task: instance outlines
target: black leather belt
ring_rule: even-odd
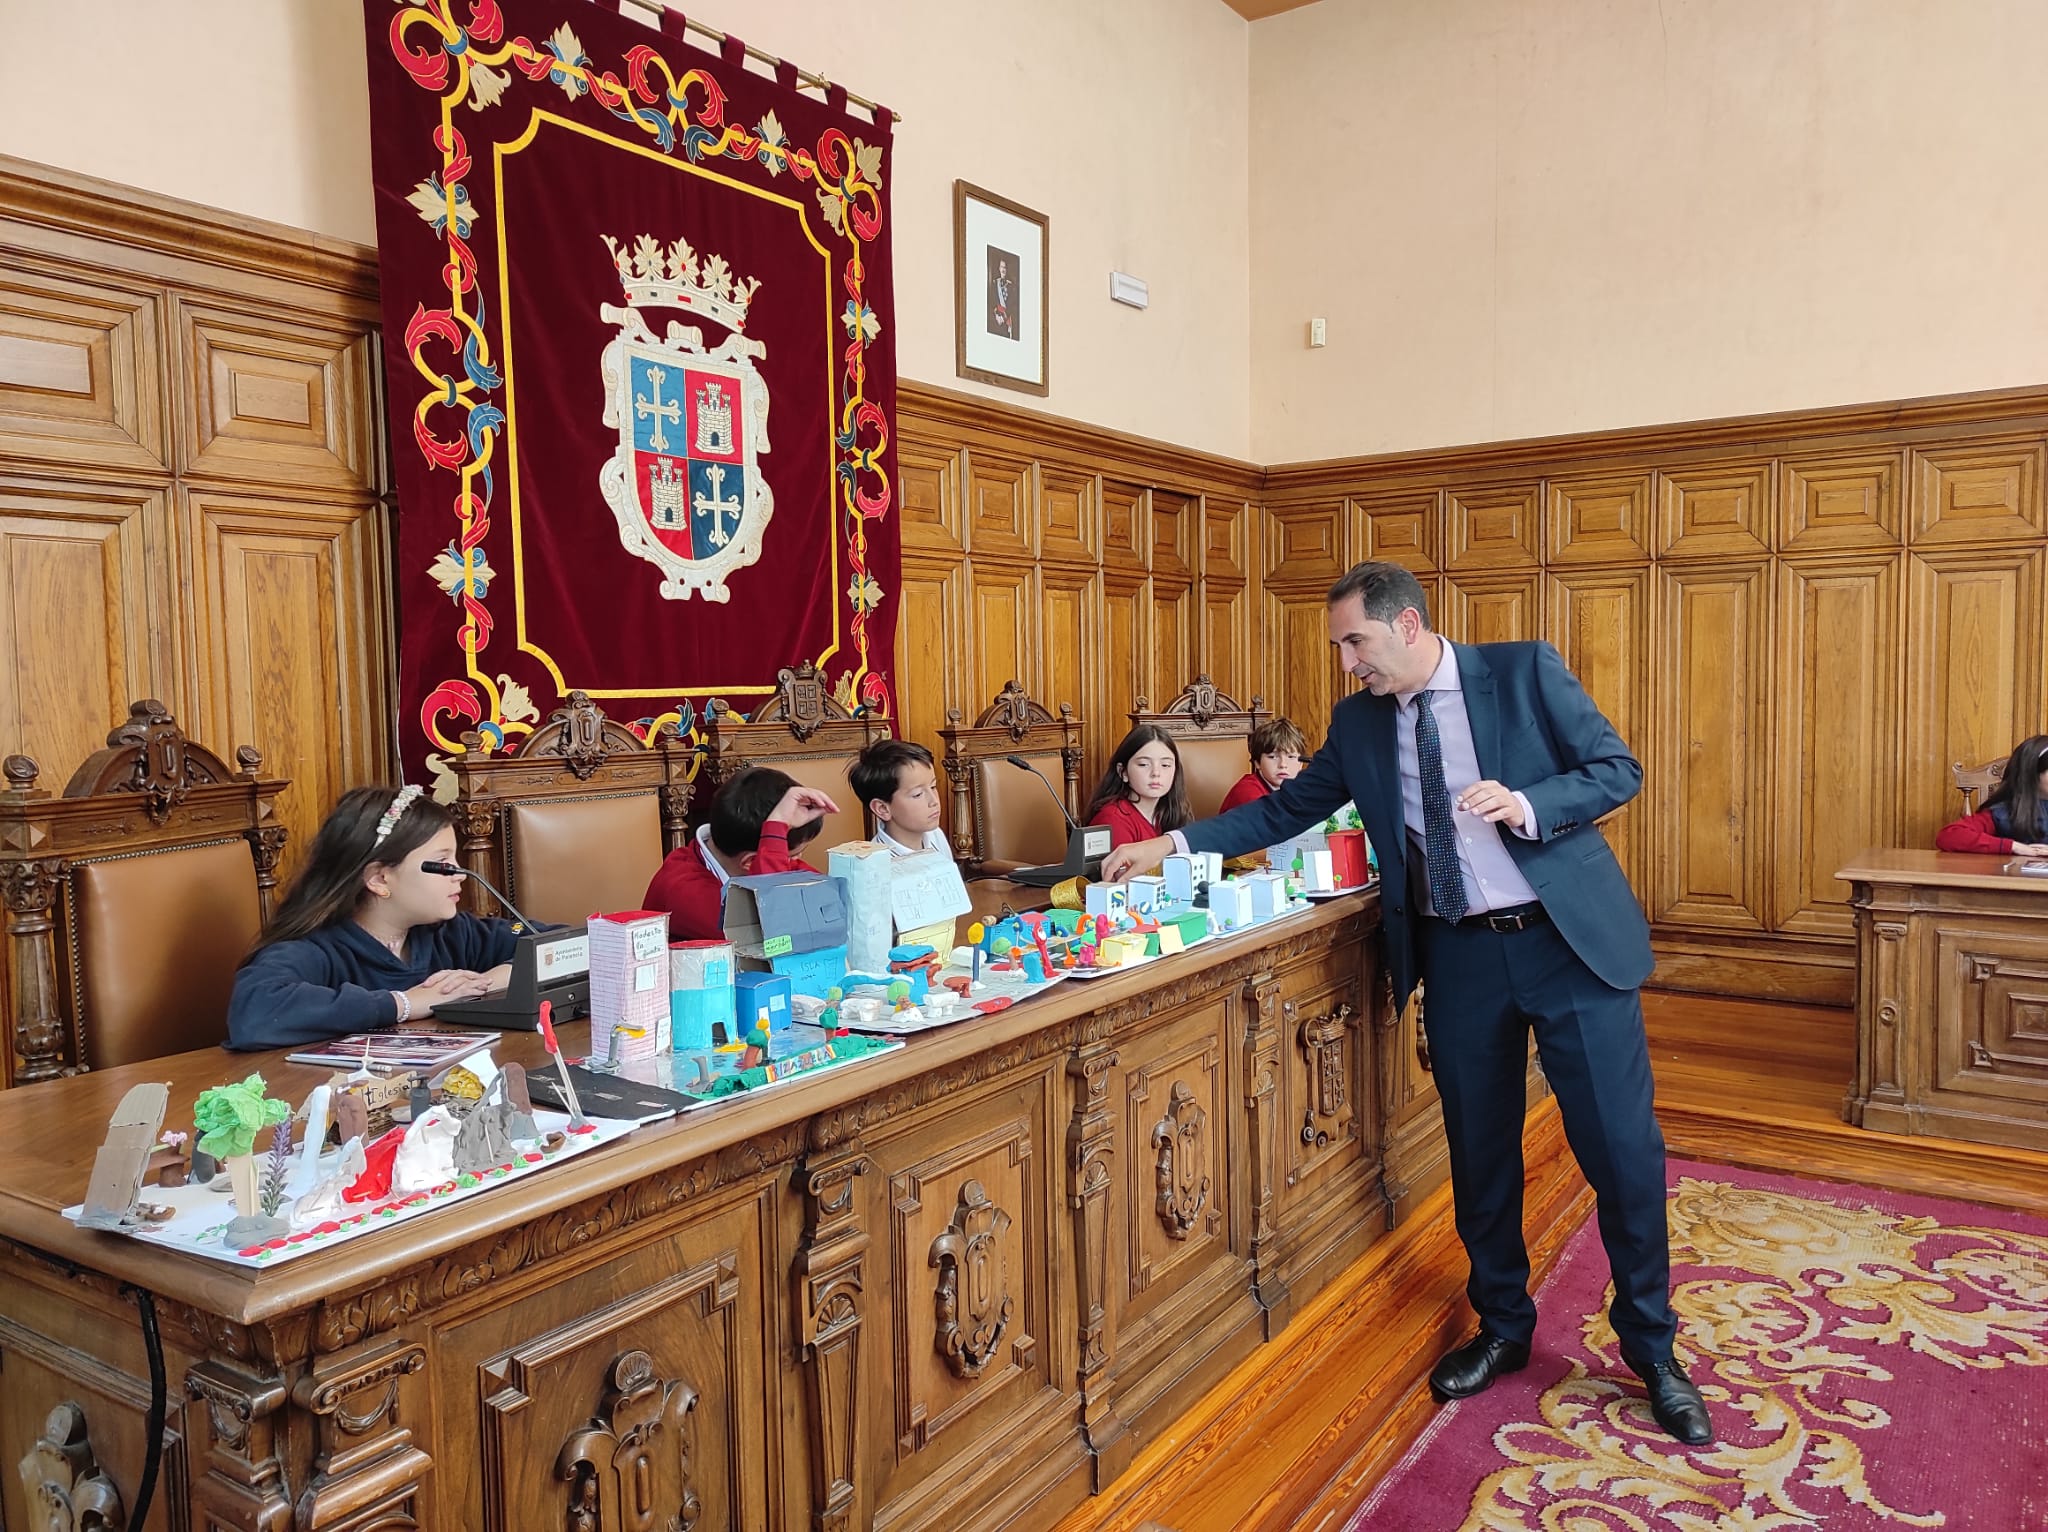
[[[1446,923],[1463,928],[1484,926],[1500,934],[1512,934],[1546,922],[1549,918],[1541,902],[1531,902],[1522,905],[1490,911],[1474,913]]]

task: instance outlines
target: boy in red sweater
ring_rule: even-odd
[[[1284,717],[1272,719],[1249,734],[1247,745],[1252,767],[1227,793],[1218,812],[1223,813],[1261,798],[1278,789],[1283,782],[1299,774],[1303,768],[1303,758],[1307,751],[1305,736],[1298,726]]]
[[[737,774],[714,798],[709,818],[690,842],[667,856],[650,883],[643,908],[669,913],[671,941],[716,940],[723,936],[723,901],[726,885],[732,877],[806,870],[793,854],[821,831],[823,816],[838,811],[828,795],[800,785],[782,771],[753,766]]]

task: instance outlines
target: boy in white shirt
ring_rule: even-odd
[[[920,744],[889,738],[867,747],[847,771],[855,795],[877,818],[879,839],[896,855],[912,855],[935,850],[951,856],[951,847],[941,828],[942,798],[931,752]]]

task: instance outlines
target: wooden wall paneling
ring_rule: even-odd
[[[1907,716],[1903,750],[1905,790],[1904,844],[1927,845],[1941,824],[1961,813],[1962,802],[1953,785],[1951,763],[1977,764],[2007,755],[2017,740],[2048,728],[2048,703],[2043,696],[2043,547],[1927,550],[1908,560]]]
[[[379,438],[372,417],[372,346],[368,335],[306,314],[218,306],[177,299],[173,311],[178,334],[176,392],[179,429],[179,471],[186,475],[288,487],[319,485],[350,492],[377,489],[378,472],[372,457]]]
[[[1266,589],[1261,634],[1266,650],[1264,695],[1273,711],[1298,723],[1313,740],[1322,738],[1335,702],[1347,694],[1353,685],[1343,672],[1337,649],[1329,643],[1325,584]]]
[[[179,715],[183,701],[170,629],[172,533],[167,493],[159,488],[59,484],[0,478],[0,643],[0,753],[24,752],[40,763],[44,790],[59,792],[72,771],[98,748],[135,699],[154,695]]]
[[[1502,484],[1453,489],[1447,496],[1442,566],[1446,571],[1533,566],[1539,562],[1542,544],[1540,485],[1532,484]]]
[[[968,618],[966,569],[958,557],[906,553],[902,564],[895,660],[900,736],[938,750],[938,733],[948,708],[958,708],[971,719],[988,699],[975,700],[970,681],[977,674],[973,627]]]
[[[1154,636],[1151,621],[1151,594],[1149,578],[1111,569],[1104,575],[1104,613],[1101,661],[1095,668],[1099,702],[1091,701],[1085,732],[1084,800],[1104,770],[1117,742],[1129,726],[1128,716],[1141,695],[1155,701],[1152,690]]]
[[[970,694],[983,706],[1013,678],[1034,696],[1043,699],[1038,632],[1039,607],[1036,565],[974,558],[969,565],[969,597],[975,641],[976,672]]]
[[[1151,534],[1148,493],[1141,487],[1127,482],[1103,479],[1100,488],[1104,527],[1104,562],[1106,567],[1128,570],[1149,570],[1151,563]]]
[[[1646,769],[1645,793],[1660,761],[1651,748],[1649,721],[1649,650],[1652,571],[1646,564],[1628,568],[1570,568],[1552,571],[1548,577],[1549,634],[1564,660]],[[1640,898],[1647,902],[1647,843],[1642,832],[1644,794],[1601,822],[1601,828]]]
[[[1092,657],[1102,654],[1102,576],[1099,570],[1046,565],[1040,570],[1041,596],[1040,688],[1032,694],[1057,714],[1060,703],[1068,703],[1081,713],[1084,699],[1091,690],[1087,674]],[[976,706],[986,706],[993,692]]]
[[[1953,448],[1922,449],[1912,452],[1910,539],[1917,548],[1935,544],[2038,538],[2043,532],[2043,445],[2038,435],[2023,439],[1981,442]]]
[[[1437,625],[1449,638],[1471,644],[1537,639],[1545,636],[1542,608],[1542,572],[1532,569],[1473,573],[1445,578]]]
[[[1200,550],[1206,537],[1202,500],[1192,495],[1155,488],[1149,497],[1149,514],[1152,552],[1151,567],[1155,575],[1171,580],[1192,581],[1199,569]],[[1186,685],[1187,677],[1176,683],[1170,697]]]
[[[1894,843],[1899,833],[1900,650],[1903,554],[1867,553],[1781,561],[1777,569],[1777,631],[1771,692],[1775,708],[1771,805],[1774,839],[1770,924],[1773,930],[1850,938],[1855,930],[1849,890],[1834,874],[1866,848]]]
[[[968,552],[979,557],[1029,562],[1037,556],[1038,518],[1036,512],[1035,464],[1027,459],[970,446],[965,453],[965,515]]]
[[[1656,764],[1645,803],[1657,844],[1651,887],[1652,921],[1722,930],[1762,930],[1765,923],[1765,883],[1771,832],[1766,767],[1768,762],[1769,580],[1764,561],[1659,568],[1652,627],[1658,689],[1653,698],[1650,760]]]
[[[1270,507],[1265,552],[1265,578],[1268,585],[1318,584],[1324,592],[1347,568],[1348,515],[1344,501],[1338,500]]]
[[[957,557],[965,552],[960,489],[964,468],[963,453],[945,449],[907,435],[897,440],[901,546],[906,557],[918,551]]]
[[[1648,559],[1651,553],[1651,475],[1637,472],[1554,478],[1545,483],[1547,532],[1546,561],[1549,565],[1631,563]]]
[[[1258,506],[1241,499],[1212,496],[1205,498],[1202,508],[1203,537],[1201,571],[1204,578],[1243,581],[1249,578],[1257,566],[1258,532],[1261,515]]]
[[[188,489],[183,492],[183,536],[191,557],[186,645],[196,672],[197,717],[187,728],[197,738],[253,745],[263,753],[268,774],[292,780],[279,802],[279,818],[291,832],[280,881],[288,879],[329,807],[347,789],[385,776],[390,758],[388,660],[379,641],[389,586],[382,507],[375,501],[311,503]]]
[[[1787,457],[1781,461],[1778,547],[1788,555],[1839,549],[1897,547],[1901,540],[1900,487],[1905,474],[1903,454],[1895,451]]]
[[[1151,587],[1152,666],[1149,699],[1161,707],[1183,690],[1199,670],[1196,660],[1199,620],[1196,604],[1196,593],[1192,583],[1177,582],[1155,574]],[[1107,736],[1111,748],[1129,726],[1126,718]]]
[[[1762,462],[1675,469],[1657,474],[1657,551],[1661,558],[1739,558],[1768,554],[1773,532],[1772,496],[1773,464]]]
[[[1351,502],[1352,561],[1380,561],[1398,564],[1413,571],[1433,571],[1438,568],[1443,516],[1442,494],[1432,488],[1366,496]]]
[[[1251,696],[1260,692],[1261,685],[1254,660],[1256,611],[1247,585],[1218,577],[1205,577],[1201,585],[1200,638],[1194,669],[1207,674],[1225,694],[1247,707]]]
[[[1042,558],[1096,566],[1102,559],[1103,536],[1099,482],[1094,475],[1041,466],[1039,473],[1040,495],[1040,550]]]
[[[35,460],[89,470],[161,472],[168,468],[166,408],[162,382],[162,302],[146,285],[123,283],[115,273],[93,273],[88,281],[10,253],[0,267],[0,459]]]

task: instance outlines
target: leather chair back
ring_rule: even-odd
[[[101,1069],[185,1052],[223,1042],[235,971],[260,932],[261,918],[255,872],[246,840],[238,839],[151,854],[74,865],[69,893],[78,1017],[85,1033],[87,1065]]]
[[[658,800],[651,792],[512,801],[505,806],[508,893],[522,912],[538,922],[577,923],[594,913],[639,909],[663,857],[663,832]]]
[[[994,869],[1055,863],[1064,857],[1070,832],[1053,794],[1037,779],[1000,759],[984,759],[973,762],[976,843],[981,849],[983,861]],[[1019,753],[1055,784],[1060,783],[1064,765],[1059,751]]]
[[[1198,819],[1216,815],[1226,793],[1245,774],[1249,764],[1245,736],[1176,739],[1175,744],[1179,754],[1191,810]]]
[[[1217,688],[1207,675],[1200,675],[1161,711],[1151,711],[1143,697],[1129,715],[1132,725],[1157,725],[1173,737],[1180,756],[1191,810],[1198,819],[1216,814],[1225,793],[1249,768],[1247,742],[1250,734],[1274,717],[1259,695],[1252,698],[1249,707],[1242,708]]]
[[[800,858],[820,870],[828,868],[831,847],[868,838],[868,820],[865,805],[856,802],[846,774],[857,757],[851,754],[833,757],[793,757],[762,763],[783,771],[801,785],[822,791],[840,806],[839,812],[826,816],[820,832],[798,852]]]

